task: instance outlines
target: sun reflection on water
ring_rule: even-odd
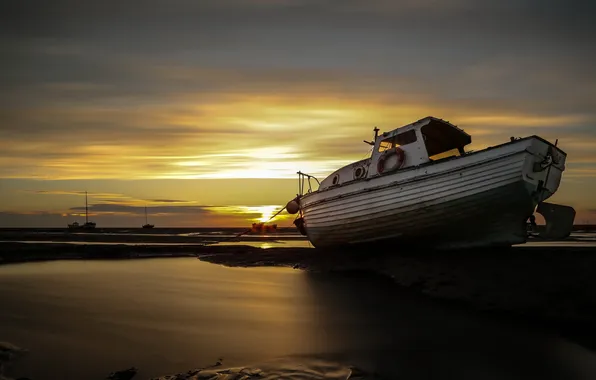
[[[262,205],[258,206],[215,206],[205,207],[210,211],[224,215],[233,215],[242,216],[253,222],[260,223],[267,223],[287,219],[292,216],[283,212],[273,218],[272,218],[278,211],[282,209],[283,205]]]

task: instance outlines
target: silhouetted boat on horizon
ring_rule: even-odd
[[[147,229],[154,228],[154,226],[153,224],[149,224],[147,218],[147,208],[145,205],[145,215],[146,223],[141,227]]]
[[[437,248],[463,248],[497,246],[508,246],[527,242],[526,222],[541,203],[552,196],[558,190],[565,167],[566,153],[553,144],[536,135],[520,138],[513,138],[508,142],[476,151],[466,151],[465,147],[471,143],[471,136],[451,123],[429,116],[409,124],[380,134],[376,127],[373,142],[364,141],[373,147],[370,157],[342,167],[320,182],[313,176],[299,172],[299,194],[285,206],[289,214],[298,214],[294,223],[300,232],[316,247],[332,247],[379,243],[397,250],[404,245]],[[314,190],[311,178],[320,185]]]
[[[77,222],[76,221],[71,224],[68,224],[68,229],[73,230],[77,230],[82,229],[84,230],[95,229],[96,225],[97,224],[93,222],[89,222],[88,217],[88,206],[87,195],[87,191],[85,191],[85,224],[81,225]]]

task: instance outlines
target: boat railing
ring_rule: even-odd
[[[313,190],[311,179],[314,179],[320,187],[320,181],[314,176],[299,171],[297,173],[299,177],[299,196],[304,196],[302,195],[307,194],[312,192]],[[308,188],[305,194],[305,191],[307,184]]]

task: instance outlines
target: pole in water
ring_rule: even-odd
[[[85,205],[86,209],[86,223],[88,223],[88,208],[87,195],[87,191],[85,191],[85,195],[86,199],[85,197],[86,207]]]

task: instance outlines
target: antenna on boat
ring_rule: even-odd
[[[378,128],[375,126],[373,130],[374,130],[375,134],[374,139],[375,140],[371,142],[364,140],[362,141],[372,146],[374,146],[376,140],[378,136],[379,128]]]
[[[88,208],[87,195],[87,191],[85,191],[85,196],[86,196],[85,200],[86,204],[85,208],[86,210],[86,223],[88,223]]]

